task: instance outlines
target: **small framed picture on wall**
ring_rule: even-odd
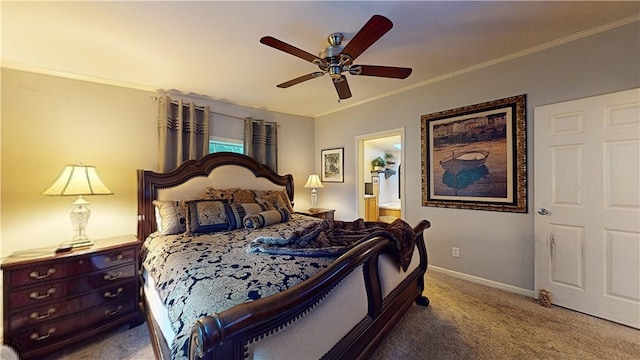
[[[334,148],[332,149],[325,149],[321,150],[321,164],[322,168],[321,175],[321,182],[344,182],[344,148]]]

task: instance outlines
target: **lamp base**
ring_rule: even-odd
[[[317,200],[318,198],[317,191],[314,187],[311,192],[311,209],[316,209],[317,207]]]

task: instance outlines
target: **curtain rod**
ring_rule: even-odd
[[[248,119],[246,118],[242,118],[237,116],[229,115],[221,113],[210,111],[210,114],[218,115],[226,117],[240,120],[244,121]],[[273,123],[267,122],[265,122],[265,126],[273,126]],[[252,119],[254,123],[261,121],[258,119]]]
[[[245,121],[248,118],[242,118],[238,116],[226,114],[221,113],[213,111],[209,111],[214,115],[218,115],[234,119]],[[170,103],[179,104],[179,100],[169,100]],[[204,110],[204,106],[200,106],[196,105],[196,109]],[[159,100],[157,96],[154,96],[151,98],[155,101]],[[269,126],[274,125],[268,122],[264,125]],[[258,119],[254,119],[255,122],[259,121]]]
[[[230,118],[241,120],[245,121],[245,118],[243,118],[236,116],[220,113],[211,111],[210,113],[216,115],[218,115]]]
[[[211,111],[209,112],[212,114],[222,116],[235,119],[241,120],[243,121],[247,119],[238,116],[230,115],[222,113]],[[177,104],[180,103],[176,100],[170,100],[171,103]],[[205,107],[196,105],[195,107],[199,109],[205,109],[203,108]],[[264,124],[267,126],[271,126],[273,124],[268,123]],[[254,119],[254,121],[259,121],[256,119]]]

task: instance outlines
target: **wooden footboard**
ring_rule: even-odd
[[[384,299],[382,291],[379,260],[382,253],[392,251],[393,245],[390,240],[380,237],[368,240],[347,252],[328,267],[313,277],[281,293],[233,307],[221,313],[199,319],[192,329],[189,353],[190,359],[245,359],[247,355],[247,344],[272,335],[305,317],[308,312],[315,307],[350,274],[357,270],[361,271],[366,295],[352,300],[366,303],[366,315],[332,347],[324,355],[323,359],[355,359],[368,357],[380,341],[397,322],[416,299],[421,305],[428,305],[428,299],[422,296],[424,286],[423,279],[427,266],[427,257],[423,231],[431,225],[424,219],[414,229],[416,236],[416,244],[419,255],[419,265],[394,289]],[[304,349],[311,344],[297,343],[282,346],[294,346],[301,350],[301,354],[305,354]],[[341,317],[339,312],[325,315]],[[310,343],[316,340],[312,337],[307,337]]]

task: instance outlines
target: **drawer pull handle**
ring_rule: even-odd
[[[30,278],[38,280],[46,278],[51,276],[56,273],[56,269],[54,268],[49,268],[45,274],[41,274],[37,271],[33,271],[29,274]]]
[[[42,335],[40,333],[36,332],[32,334],[31,333],[30,339],[34,341],[41,341],[46,339],[55,333],[56,329],[54,328],[50,328],[46,334]]]
[[[105,262],[109,263],[110,262],[116,262],[121,260],[124,259],[124,255],[121,253],[114,257],[107,257],[105,261]]]
[[[121,287],[117,289],[115,293],[111,293],[110,291],[105,292],[104,295],[105,298],[114,298],[121,294],[123,292],[123,288]]]
[[[104,316],[112,316],[118,313],[122,310],[123,306],[121,305],[116,308],[117,309],[111,310],[105,310],[104,314],[106,315]]]
[[[109,273],[105,274],[104,279],[104,280],[109,281],[111,281],[119,279],[123,274],[121,271],[119,271],[115,274],[111,274]]]
[[[47,293],[40,293],[36,291],[31,292],[29,296],[31,299],[35,300],[39,300],[47,298],[53,295],[56,291],[56,289],[54,288],[50,288],[45,292]]]
[[[56,311],[56,308],[52,307],[53,308],[48,309],[46,313],[42,314],[41,314],[38,312],[37,311],[30,314],[30,318],[34,320],[41,320],[46,319],[53,315]]]

